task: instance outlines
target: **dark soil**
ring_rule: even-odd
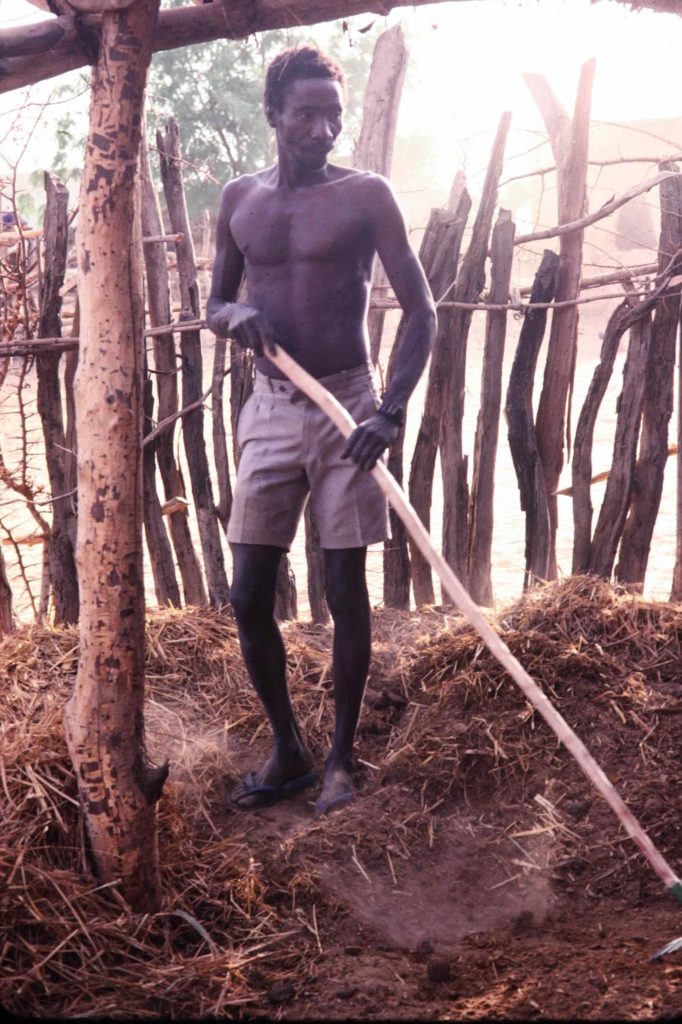
[[[152,755],[171,757],[171,773],[158,809],[165,906],[158,915],[133,915],[109,893],[94,892],[82,858],[82,836],[61,729],[61,706],[75,672],[74,634],[33,631],[0,645],[0,664],[8,684],[0,699],[7,722],[2,767],[5,833],[0,839],[0,870],[11,881],[0,897],[0,1001],[12,1012],[35,1017],[202,1018],[309,1020],[456,1019],[678,1019],[682,1013],[682,950],[653,963],[651,955],[682,932],[682,910],[548,728],[466,625],[454,616],[434,610],[424,614],[377,612],[373,660],[358,740],[358,791],[355,803],[323,819],[313,815],[317,787],[275,807],[249,812],[232,811],[225,797],[237,779],[267,756],[268,738],[260,708],[243,673],[233,624],[227,613],[191,611],[152,616],[148,634],[148,739]],[[643,602],[594,580],[579,579],[553,585],[511,607],[496,623],[507,644],[583,739],[673,868],[682,864],[682,607]],[[298,623],[285,628],[293,698],[320,771],[332,727],[331,630]]]

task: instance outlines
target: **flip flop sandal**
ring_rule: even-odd
[[[239,791],[236,796],[230,795],[230,803],[239,810],[249,810],[272,806],[285,799],[289,799],[305,789],[315,784],[317,780],[316,773],[312,771],[301,776],[287,780],[279,784],[272,784],[258,783],[254,772],[248,773],[237,787]],[[254,800],[246,805],[241,802],[246,800]]]

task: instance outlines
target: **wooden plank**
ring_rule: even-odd
[[[426,398],[412,460],[409,478],[409,493],[410,499],[425,528],[429,530],[434,473],[445,401],[445,382],[450,351],[451,321],[453,315],[440,304],[438,308],[438,324],[429,369]],[[448,211],[432,211],[431,217],[440,219],[439,262],[433,269],[430,285],[437,299],[453,286],[456,279],[461,245],[471,204],[463,173],[458,171],[453,184]],[[418,547],[410,540],[410,550],[413,592],[417,606],[433,604],[435,600],[431,567]]]
[[[648,312],[631,326],[627,358],[623,373],[623,386],[618,401],[618,413],[614,444],[612,465],[593,538],[590,557],[589,572],[610,578],[629,506],[635,466],[636,450],[644,398],[647,359],[651,341],[651,314]]]
[[[76,624],[79,614],[79,591],[74,549],[76,531],[75,504],[67,494],[66,478],[71,476],[66,464],[75,462],[75,451],[67,451],[63,418],[60,375],[60,350],[39,350],[36,362],[37,384],[37,403],[45,445],[45,456],[53,501],[49,548],[49,564],[50,586],[53,598],[55,623],[61,625]],[[44,269],[41,283],[39,333],[46,336],[61,334],[60,314],[62,302],[60,291],[66,270],[68,239],[68,191],[61,181],[46,173],[44,177],[46,193],[46,206],[44,218]]]
[[[171,320],[170,283],[164,241],[146,243],[143,248],[147,285],[147,299],[151,329],[144,332],[146,337],[152,335],[159,423],[166,422],[178,412],[178,366],[173,333],[165,329]],[[168,430],[160,433],[153,446],[158,464],[166,503],[178,500],[183,511],[179,511],[177,505],[169,514],[169,529],[182,583],[185,604],[197,606],[206,605],[208,600],[200,565],[191,535],[188,521],[185,484],[174,447],[174,430]],[[162,217],[152,175],[148,148],[144,137],[141,152],[142,195],[141,212],[143,233],[150,237],[163,234]]]
[[[536,422],[538,447],[547,489],[547,499],[550,518],[550,546],[548,576],[553,580],[557,573],[555,542],[558,515],[556,491],[563,466],[568,397],[573,381],[576,354],[578,319],[577,306],[569,305],[555,310],[552,318],[545,369]],[[535,75],[524,76],[545,121],[557,166],[558,186],[558,224],[571,224],[585,214],[590,103],[595,67],[594,58],[582,65],[572,121],[543,78]],[[583,232],[581,228],[560,236],[559,272],[555,299],[559,302],[577,299],[581,274]]]
[[[679,282],[659,298],[654,309],[651,344],[646,367],[646,385],[642,415],[642,428],[631,503],[623,535],[616,575],[620,581],[637,586],[643,586],[654,528],[661,500],[668,445],[668,428],[673,409],[676,345],[680,316],[681,289]],[[662,181],[660,192],[661,230],[659,245],[659,277],[665,273],[679,274],[682,270],[682,175]],[[679,170],[674,164],[662,164],[661,172]]]
[[[220,606],[229,603],[229,590],[204,436],[203,408],[199,406],[183,417],[183,438],[197,518],[210,604]],[[161,174],[172,231],[183,236],[176,244],[182,310],[180,320],[198,319],[200,315],[199,291],[193,245],[181,176],[181,157],[178,126],[172,118],[168,120],[164,134],[157,132],[157,146],[160,156]],[[182,405],[189,406],[202,398],[202,359],[200,331],[196,330],[181,334],[180,348],[182,360]]]
[[[455,309],[450,322],[450,353],[443,418],[441,426],[440,447],[444,500],[443,523],[443,555],[458,576],[466,582],[468,539],[468,461],[463,452],[462,429],[464,409],[466,352],[472,312],[466,309]],[[478,300],[485,284],[485,266],[494,211],[497,203],[497,191],[503,165],[505,147],[512,114],[505,112],[501,117],[496,134],[468,249],[465,255],[457,278],[454,297],[457,302],[471,303]]]
[[[408,54],[401,25],[397,25],[379,35],[375,44],[371,67],[364,94],[362,126],[353,153],[353,166],[359,169],[371,171],[389,177],[391,168],[398,114],[408,59]],[[370,309],[368,316],[371,362],[377,366],[386,312],[379,309]],[[374,266],[373,288],[379,289],[388,286],[387,278],[378,257]]]
[[[525,316],[509,378],[505,407],[510,449],[519,486],[522,510],[526,513],[524,590],[538,581],[546,578],[549,560],[550,534],[545,481],[539,454],[533,415],[533,387],[538,356],[544,335],[547,316],[546,309],[533,309]],[[556,289],[559,255],[546,249],[531,291],[531,300],[537,302],[550,301]]]
[[[494,479],[498,438],[502,388],[502,375],[507,319],[506,312],[491,311],[487,315],[481,383],[480,404],[475,437],[472,482],[469,515],[468,577],[470,594],[477,603],[488,606],[494,602],[491,575],[491,551],[493,531],[493,509]],[[509,210],[500,209],[492,237],[490,302],[502,304],[508,300],[511,276],[515,227]]]

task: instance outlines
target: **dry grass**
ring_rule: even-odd
[[[623,871],[643,889],[657,884],[604,808],[514,686],[462,621],[434,610],[421,615],[383,611],[375,616],[374,658],[360,734],[361,798],[343,814],[320,821],[294,806],[284,832],[266,818],[227,812],[223,795],[232,778],[257,762],[268,739],[258,702],[246,680],[232,619],[227,611],[154,612],[147,623],[147,742],[154,758],[171,757],[171,774],[159,806],[159,836],[165,901],[159,914],[133,915],[114,886],[98,887],[87,874],[73,777],[62,732],[61,714],[77,666],[77,632],[32,627],[0,643],[1,711],[0,784],[3,824],[0,848],[2,931],[0,938],[0,1002],[10,1011],[38,1016],[167,1017],[171,1019],[229,1015],[265,1007],[277,984],[304,979],[324,940],[324,915],[336,908],[320,879],[322,870],[336,858],[360,873],[380,863],[386,871],[437,849],[464,810],[487,815],[506,834],[525,844],[529,835],[549,835],[555,844],[557,879],[604,893]],[[679,849],[678,812],[669,795],[680,790],[682,609],[640,601],[595,580],[577,579],[549,586],[521,600],[498,619],[505,641],[580,733],[665,851]],[[325,752],[332,721],[329,629],[294,623],[285,628],[293,699],[318,762]]]

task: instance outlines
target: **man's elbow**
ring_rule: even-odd
[[[208,298],[206,309],[206,322],[209,329],[215,334],[220,336],[224,327],[220,314],[224,304],[213,295]]]
[[[423,332],[427,340],[429,349],[433,346],[435,339],[437,328],[437,312],[435,302],[430,298],[425,304],[421,316],[423,323]]]

